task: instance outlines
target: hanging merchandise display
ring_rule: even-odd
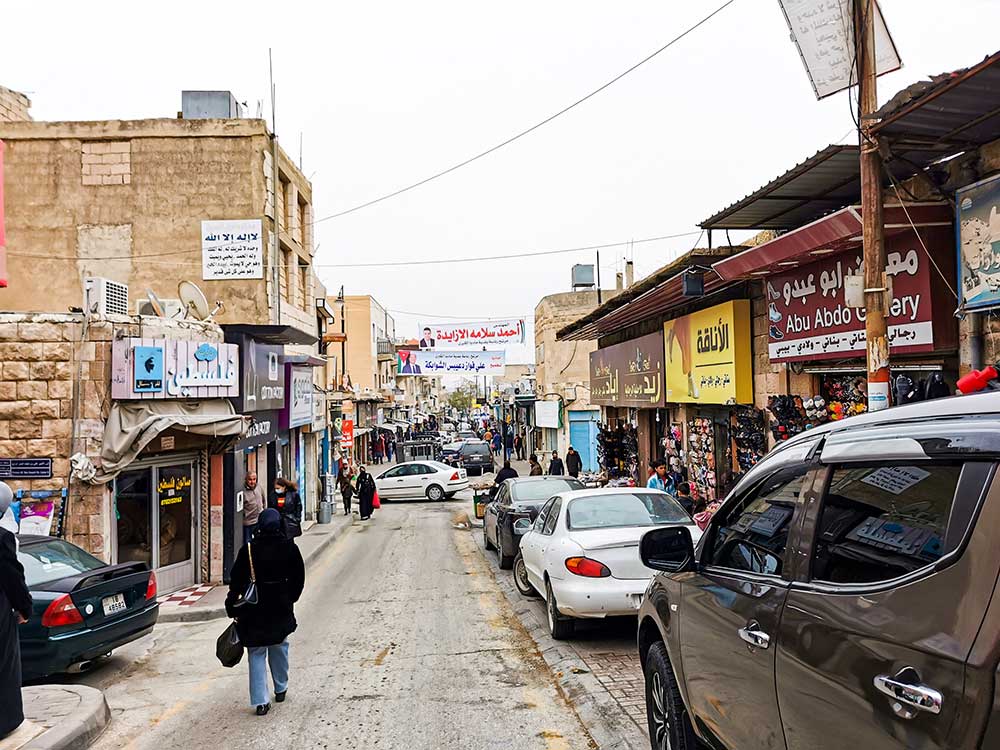
[[[730,429],[736,460],[733,467],[734,474],[742,476],[762,458],[766,450],[766,442],[764,430],[764,414],[753,406],[741,406],[734,409],[731,414],[730,421]]]
[[[638,438],[635,426],[630,424],[620,424],[614,427],[602,422],[599,426],[598,441],[598,458],[601,468],[607,476],[609,486],[635,486],[638,466]]]
[[[802,397],[789,395],[769,396],[767,410],[771,416],[771,428],[773,436],[776,442],[782,442],[804,431],[809,423]]]
[[[671,423],[661,441],[663,455],[668,465],[668,469],[675,486],[683,481],[687,481],[688,472],[685,463],[685,456],[683,436],[683,423]]]
[[[837,420],[867,412],[867,388],[865,378],[854,375],[836,375],[828,374],[823,377],[822,389],[826,400],[826,408],[830,419]]]
[[[703,417],[688,420],[688,438],[689,442],[688,457],[689,481],[694,498],[707,504],[715,501],[717,480],[715,447],[716,443],[715,426],[712,419]]]

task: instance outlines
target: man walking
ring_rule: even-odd
[[[578,477],[582,467],[582,459],[572,446],[569,446],[565,462],[568,475],[575,478]]]
[[[258,522],[260,513],[265,508],[265,498],[262,490],[258,485],[258,477],[255,471],[249,471],[245,478],[245,486],[243,492],[243,538],[244,544],[248,543]]]
[[[512,456],[514,449],[514,437],[512,429],[508,428],[508,429],[504,436],[504,453],[505,460],[509,462]]]
[[[502,451],[503,441],[499,429],[494,433],[492,442],[494,455],[499,456]]]
[[[514,438],[514,447],[517,456],[517,460],[521,461],[524,460],[524,441],[519,432]]]
[[[561,476],[565,474],[563,462],[559,457],[557,451],[553,451],[551,460],[548,469],[548,474],[554,476]]]
[[[529,476],[539,476],[543,475],[543,471],[536,454],[532,453],[529,457],[528,462],[529,460],[530,471]]]

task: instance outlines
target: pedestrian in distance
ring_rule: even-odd
[[[275,479],[274,490],[274,496],[270,507],[278,511],[283,521],[286,533],[290,540],[301,535],[302,502],[296,484],[292,481],[282,477]]]
[[[667,470],[667,463],[663,458],[651,461],[652,474],[648,479],[646,484],[647,488],[658,489],[672,495],[676,493],[672,480],[669,476]]]
[[[236,631],[248,654],[250,704],[258,716],[266,715],[271,707],[267,678],[268,666],[273,682],[275,703],[285,701],[288,688],[289,654],[288,636],[297,629],[293,606],[301,596],[305,580],[304,562],[298,548],[288,537],[283,528],[283,518],[277,510],[270,508],[262,512],[251,542],[239,550],[230,575],[231,579],[225,605],[227,614],[236,620]],[[254,604],[240,602],[252,579],[256,585],[258,601]]]
[[[561,476],[565,474],[565,470],[563,462],[558,455],[557,451],[553,451],[551,460],[548,469],[548,475]]]
[[[498,471],[495,477],[494,484],[490,491],[491,498],[492,496],[493,498],[503,482],[509,479],[518,477],[518,472],[511,467],[509,459],[504,461],[503,467]]]
[[[506,461],[510,460],[514,451],[514,436],[512,430],[508,429],[504,437],[504,454]]]
[[[544,474],[542,467],[536,454],[532,453],[528,459],[530,467],[529,476],[540,476]]]
[[[0,739],[8,735],[20,726],[24,719],[21,686],[22,679],[18,627],[29,619],[32,611],[32,599],[26,584],[23,568],[17,558],[17,547],[15,535],[3,524],[0,528]],[[13,492],[7,484],[0,482],[0,517],[6,516],[13,501]]]
[[[579,453],[571,446],[569,446],[565,462],[566,468],[568,475],[575,478],[578,477],[582,468],[582,460]]]
[[[365,467],[361,466],[359,470],[357,484],[357,491],[359,502],[359,514],[362,521],[368,520],[371,516],[373,511],[373,501],[376,490],[376,486],[374,480],[371,475],[367,473]]]
[[[490,445],[492,451],[492,445],[493,433],[487,428],[483,434],[481,438]]]
[[[265,508],[266,503],[263,491],[258,485],[258,477],[255,471],[249,471],[245,478],[243,493],[243,541],[244,545],[249,542],[260,515]]]
[[[692,518],[698,510],[694,499],[691,493],[689,482],[681,482],[676,485],[676,500]]]
[[[375,440],[373,444],[374,463],[378,465],[382,463],[385,449],[385,442],[384,438],[380,433]]]
[[[499,431],[493,433],[493,453],[498,456],[501,454],[503,447],[503,440],[501,435]]]
[[[514,438],[514,447],[516,454],[518,461],[524,460],[524,441],[521,435],[517,434]]]
[[[352,484],[353,472],[349,466],[345,466],[342,470],[338,479],[345,515],[349,516],[351,513],[352,500],[355,493],[355,486]]]

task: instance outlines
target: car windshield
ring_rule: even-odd
[[[552,479],[518,482],[513,482],[511,488],[512,499],[516,502],[535,503],[545,500],[554,495],[566,491],[584,489],[585,485],[577,480],[571,478],[567,479]]]
[[[17,558],[24,568],[26,584],[30,587],[37,587],[50,582],[105,567],[105,563],[72,544],[58,539],[53,539],[42,542],[22,545]]]
[[[468,455],[473,455],[490,456],[491,454],[487,445],[483,444],[466,444],[462,446],[461,453]]]
[[[691,519],[681,506],[671,497],[665,494],[653,493],[622,493],[582,497],[571,500],[567,512],[567,528],[576,530],[619,527],[650,526],[668,524],[691,524]]]
[[[427,464],[428,465],[436,470],[441,471],[454,471],[454,467],[448,465],[437,461],[428,461]]]
[[[459,437],[463,439],[478,439],[478,436],[474,433],[470,431],[464,431],[459,433]]]

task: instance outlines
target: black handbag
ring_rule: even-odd
[[[249,561],[250,573],[250,582],[241,598],[232,605],[234,608],[242,606],[247,604],[254,605],[258,603],[258,593],[252,556],[252,550],[251,543],[247,543],[247,552]]]
[[[222,666],[229,668],[235,667],[242,660],[244,649],[236,629],[236,622],[232,621],[223,633],[218,637],[216,645],[216,654]]]

